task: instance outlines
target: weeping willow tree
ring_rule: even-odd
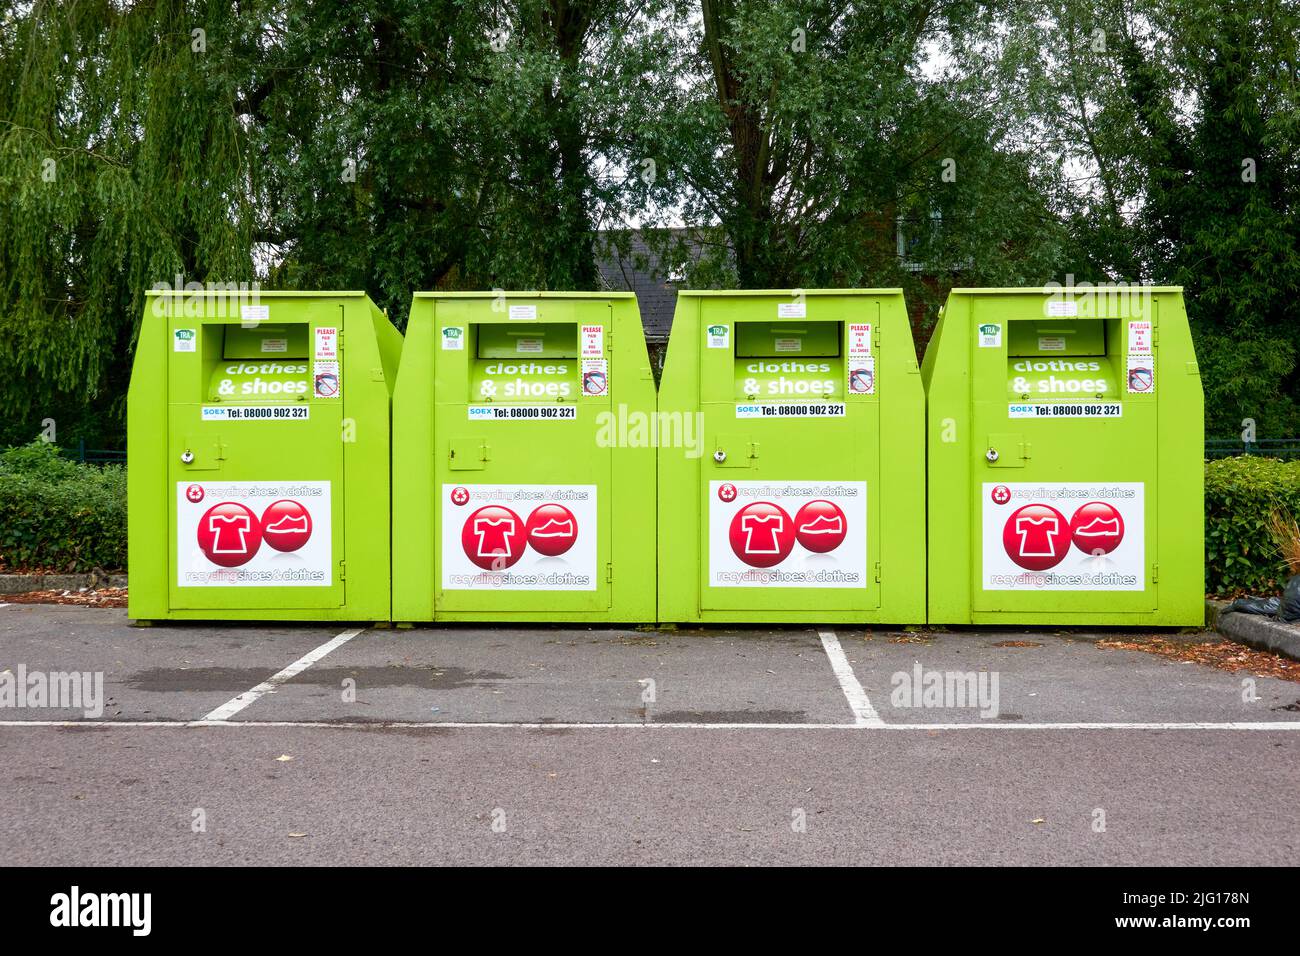
[[[647,184],[622,172],[652,152],[636,141],[646,117],[668,100],[676,77],[658,68],[663,53],[657,18],[664,0],[195,0],[41,0],[8,6],[0,33],[0,444],[30,440],[51,417],[63,442],[81,437],[121,445],[125,388],[145,290],[159,283],[261,281],[265,287],[365,288],[400,322],[414,288],[454,287],[592,288],[599,281],[591,257],[595,231],[626,218]]]
[[[0,411],[0,444],[31,440],[53,420],[56,441],[122,442],[125,389],[145,290],[159,283],[249,280],[252,276],[246,131],[237,114],[229,60],[240,50],[237,13],[225,2],[77,0],[71,3],[39,0],[8,7],[0,34]]]

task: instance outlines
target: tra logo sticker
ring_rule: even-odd
[[[1002,325],[995,323],[980,324],[977,331],[979,348],[1000,348],[1002,344]]]
[[[714,324],[707,327],[707,346],[712,349],[725,349],[729,348],[729,326],[724,324]]]
[[[174,343],[173,347],[175,352],[196,352],[197,333],[195,329],[184,328],[174,330]]]
[[[442,350],[463,350],[464,346],[464,330],[459,327],[445,327],[441,329],[442,339]]]

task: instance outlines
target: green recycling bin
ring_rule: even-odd
[[[629,293],[416,293],[394,399],[394,621],[650,622],[654,619],[655,553],[654,384],[635,296]]]
[[[1201,625],[1204,619],[1203,394],[1181,289],[1134,286],[1073,289],[955,289],[948,299],[923,361],[928,413],[929,623],[1031,624]]]
[[[660,390],[659,511],[659,618],[669,622],[920,622],[925,611],[923,392],[902,291],[886,290],[680,292]],[[662,440],[668,433],[687,437],[679,443]]]
[[[402,345],[401,337],[376,306],[361,292],[150,293],[147,297],[128,394],[129,614],[134,619],[388,620],[390,616],[389,457],[390,396]]]

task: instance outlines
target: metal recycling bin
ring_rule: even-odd
[[[655,451],[650,433],[655,407],[654,384],[635,296],[629,293],[416,293],[394,400],[394,621],[650,622],[655,613]]]
[[[923,360],[928,414],[929,623],[1199,625],[1204,621],[1203,394],[1181,289],[1134,286],[1073,289],[953,289]]]
[[[402,345],[401,336],[363,292],[260,292],[253,298],[232,292],[150,293],[147,299],[128,392],[129,615],[134,619],[388,620],[390,616],[389,467],[390,396]]]
[[[923,392],[902,290],[680,292],[659,396],[660,436],[670,424],[693,441],[659,444],[659,618],[669,622],[873,622],[918,623],[925,613]]]

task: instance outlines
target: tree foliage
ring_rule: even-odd
[[[1032,5],[1019,24],[1026,51],[1025,115],[1037,128],[1059,132],[1059,150],[1084,171],[1083,186],[1065,200],[1073,230],[1088,257],[1083,278],[1128,278],[1184,286],[1206,390],[1208,433],[1231,437],[1253,419],[1261,436],[1295,435],[1300,428],[1296,367],[1300,338],[1300,209],[1300,5],[1286,0],[1071,0]]]
[[[1261,435],[1295,434],[1300,424],[1297,220],[1300,14],[1296,0],[684,0],[148,0],[33,0],[5,8],[0,48],[0,444],[28,440],[54,418],[60,439],[120,445],[125,391],[144,290],[159,283],[257,281],[267,288],[364,288],[401,324],[413,290],[439,288],[597,289],[599,249],[650,227],[666,267],[693,286],[787,287],[901,285],[929,318],[950,285],[1126,280],[1185,285],[1206,384],[1210,432],[1227,436],[1253,417]]]

